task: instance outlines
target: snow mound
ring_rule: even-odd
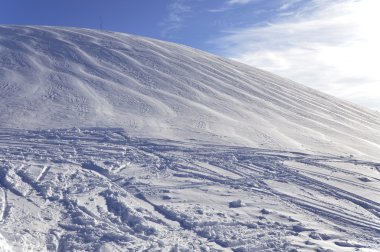
[[[179,140],[195,139],[199,141],[275,149],[330,153],[346,156],[366,156],[376,160],[380,151],[380,117],[378,113],[351,104],[258,69],[233,61],[214,56],[185,46],[126,34],[85,29],[29,26],[0,26],[0,127],[34,129],[85,127],[122,127],[132,136]]]

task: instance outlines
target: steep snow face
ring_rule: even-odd
[[[77,126],[86,127],[100,126],[105,127],[121,127],[134,136],[183,140],[194,139],[216,143],[225,143],[275,149],[298,150],[316,152],[362,155],[377,159],[380,152],[380,114],[361,108],[290,81],[252,67],[212,55],[184,46],[146,38],[117,33],[84,29],[22,26],[0,26],[0,127],[33,129],[38,128],[64,128]]]

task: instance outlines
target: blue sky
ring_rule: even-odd
[[[188,45],[203,50],[240,61],[272,72],[325,92],[380,111],[380,78],[377,70],[380,65],[380,29],[379,0],[108,0],[0,0],[0,24],[25,24],[71,26],[111,30],[141,35]]]
[[[111,30],[135,34],[167,40],[218,53],[219,49],[208,42],[223,34],[228,29],[247,27],[252,24],[259,24],[276,18],[276,13],[271,12],[282,6],[285,1],[279,0],[275,1],[257,0],[253,1],[241,0],[121,0],[106,1],[102,0],[0,0],[0,24],[25,24],[71,26]]]

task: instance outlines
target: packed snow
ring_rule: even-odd
[[[98,128],[78,129],[74,128],[66,130],[2,130],[0,137],[1,233],[3,246],[11,246],[17,251],[27,250],[36,251],[227,251],[354,251],[375,251],[380,248],[380,164],[341,156],[314,155],[297,152],[278,151],[266,149],[218,145],[128,137],[123,129]],[[364,183],[363,176],[370,181]]]
[[[359,107],[266,72],[181,45],[121,33],[71,28],[31,26],[0,26],[0,251],[238,251],[380,251],[380,115],[376,112]]]

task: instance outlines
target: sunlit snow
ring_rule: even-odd
[[[378,113],[351,104],[258,69],[183,46],[137,36],[101,31],[52,27],[0,26],[0,251],[377,251],[380,247],[380,117]]]

